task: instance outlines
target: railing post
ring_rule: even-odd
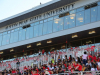
[[[54,54],[54,61],[55,59],[55,52]]]
[[[43,65],[44,63],[44,54],[43,56]]]
[[[83,72],[81,70],[81,75],[83,75]]]
[[[48,63],[49,61],[49,53],[48,55]]]

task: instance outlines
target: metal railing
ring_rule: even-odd
[[[66,56],[64,55],[67,55],[68,59],[71,54],[73,58],[74,56],[75,58],[81,56],[85,50],[86,51],[88,52],[86,53],[91,53],[91,52],[97,56],[98,55],[100,46],[98,45],[97,44],[94,48],[94,51],[92,51],[92,48],[87,46],[77,47],[78,48],[73,47],[73,49],[67,48],[69,49],[65,49],[57,50],[57,52],[55,51],[47,55],[46,54],[42,55],[39,56],[39,55],[33,57],[29,57],[26,59],[19,59],[20,63],[19,69],[20,68],[22,71],[24,67],[27,66],[32,66],[32,64],[39,66],[41,63],[41,65],[45,64],[49,64],[47,63],[51,62],[52,57],[54,57],[55,62],[57,62],[57,59],[60,54],[61,59],[64,59],[62,58]],[[6,70],[8,70],[12,68],[12,69],[16,69],[17,67],[16,63],[18,62],[16,61],[8,61],[6,62],[0,63],[0,70],[8,69]]]
[[[74,72],[69,71],[65,71],[64,73],[52,74],[50,75],[100,75],[100,71],[72,71]]]

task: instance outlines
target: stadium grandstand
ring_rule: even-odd
[[[42,4],[31,9],[18,14],[7,18],[0,21],[0,71],[1,75],[100,75],[100,0],[53,0],[49,2],[48,3]]]

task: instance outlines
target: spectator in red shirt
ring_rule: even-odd
[[[44,55],[45,50],[43,48],[42,53]]]
[[[90,53],[88,56],[88,60],[92,61],[93,59],[92,55]]]
[[[82,71],[82,66],[79,62],[78,65],[79,66],[78,69],[80,71]]]
[[[36,67],[37,74],[39,72],[38,67]]]
[[[93,54],[93,58],[92,63],[94,59],[96,62],[96,56],[94,55]]]

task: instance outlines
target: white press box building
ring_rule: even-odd
[[[55,50],[60,49],[63,47],[67,48],[65,49],[72,47],[83,46],[87,44],[93,44],[100,43],[100,0],[53,0],[47,3],[43,4],[26,11],[13,16],[7,18],[0,21],[0,59],[3,60],[12,58],[16,57],[20,57],[25,54],[30,55],[30,51],[33,55],[33,53],[37,53],[40,48],[40,50],[44,49],[47,52],[54,49]],[[24,49],[24,54],[23,52]]]

